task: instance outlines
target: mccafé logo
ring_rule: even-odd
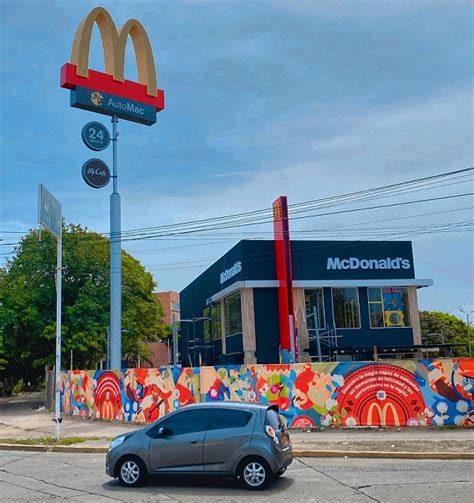
[[[220,284],[222,284],[241,272],[242,270],[242,265],[240,261],[237,261],[231,268],[227,269],[220,274]]]
[[[132,101],[135,107],[140,104],[153,107],[158,112],[164,109],[164,91],[157,89],[157,84],[155,63],[149,39],[141,23],[134,19],[129,19],[119,30],[106,9],[97,6],[82,21],[77,30],[73,43],[70,61],[61,67],[61,87],[73,90],[80,88],[86,88],[92,91],[91,100],[96,107],[101,107],[104,99],[103,94],[110,95]],[[98,25],[102,41],[104,55],[105,73],[89,69],[89,54],[92,32],[94,24]],[[136,58],[138,82],[125,80],[124,73],[126,45],[129,35],[132,40]],[[117,106],[125,112],[121,103],[117,101]],[[140,113],[133,109],[132,113]],[[111,97],[106,97],[109,102]]]
[[[397,270],[401,269],[408,270],[411,266],[410,260],[402,258],[402,257],[378,259],[360,259],[355,257],[351,257],[346,259],[342,259],[338,257],[329,257],[327,261],[327,270],[356,270],[361,269],[365,270],[382,269],[392,269]]]

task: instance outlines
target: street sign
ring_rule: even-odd
[[[105,187],[109,183],[111,176],[110,170],[106,163],[100,159],[92,158],[85,162],[82,168],[82,176],[85,182],[91,187],[96,189]]]
[[[38,186],[38,222],[49,230],[55,237],[60,238],[62,234],[62,210],[61,205],[57,199],[46,189],[44,185],[40,183]]]
[[[70,101],[70,106],[106,115],[113,116],[146,125],[153,125],[156,121],[156,108],[150,105],[101,91],[97,91],[82,87],[76,86],[75,90],[71,90]]]
[[[108,130],[105,126],[98,122],[93,121],[88,123],[82,128],[81,135],[83,141],[86,146],[90,149],[94,151],[100,151],[105,149],[109,146],[110,142],[110,135]]]

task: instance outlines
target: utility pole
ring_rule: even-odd
[[[110,369],[120,369],[122,356],[121,345],[122,330],[121,329],[121,314],[122,309],[121,300],[121,279],[122,275],[121,246],[121,201],[118,187],[117,139],[119,134],[117,130],[118,118],[114,115],[112,119],[113,165],[113,191],[110,197]]]
[[[463,313],[466,317],[467,328],[468,338],[468,346],[469,358],[472,358],[471,337],[470,322],[470,315],[474,313],[474,309],[469,311],[461,308],[458,310]]]
[[[173,348],[173,367],[175,368],[177,367],[178,359],[178,335],[176,317],[174,313],[172,316],[172,326]]]

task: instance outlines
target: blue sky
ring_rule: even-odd
[[[286,194],[290,204],[472,166],[473,152],[472,107],[472,4],[467,1],[338,1],[314,2],[259,1],[139,2],[125,1],[103,2],[119,26],[132,16],[143,22],[154,49],[159,87],[166,91],[166,107],[152,128],[120,121],[119,168],[123,229],[146,227],[268,207],[277,196]],[[80,172],[83,162],[94,155],[81,142],[80,131],[86,121],[97,119],[110,126],[109,119],[69,107],[69,92],[59,87],[59,69],[69,58],[72,41],[78,23],[96,3],[87,1],[4,1],[0,1],[0,84],[1,182],[0,191],[1,231],[24,231],[36,225],[36,183],[43,182],[62,202],[65,221],[84,224],[94,231],[108,232],[110,187],[97,191],[84,185]],[[473,305],[473,235],[467,232],[413,236],[417,278],[434,278],[436,286],[419,291],[420,308],[452,312],[461,305]],[[130,242],[124,246],[154,274],[161,290],[181,289],[242,236],[234,229],[221,237]],[[293,222],[291,230],[330,228],[419,214],[429,215],[390,222],[390,227],[472,220],[472,197],[416,206]],[[93,32],[90,67],[104,70],[98,30]],[[473,191],[472,183],[417,194],[419,198]],[[137,79],[132,50],[127,50],[126,78]],[[272,228],[270,224],[251,229],[269,239]],[[97,156],[111,162],[110,149]],[[429,212],[464,209],[433,216]],[[12,242],[8,234],[0,234],[4,242]],[[12,251],[2,245],[2,254]]]

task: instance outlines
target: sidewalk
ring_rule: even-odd
[[[413,457],[416,453],[437,454],[439,458],[445,453],[462,454],[474,457],[474,429],[436,428],[378,428],[374,429],[326,429],[322,431],[294,431],[290,433],[294,450],[301,455],[308,455],[316,453],[336,456],[351,455],[362,452],[367,453],[367,457],[372,453],[407,453],[407,457]],[[29,393],[15,398],[0,398],[0,444],[17,439],[31,439],[54,435],[55,425],[52,421],[52,414],[42,409],[42,396],[38,393]],[[61,425],[61,437],[82,437],[88,440],[75,445],[84,448],[101,448],[100,452],[106,449],[113,437],[133,430],[142,426],[137,424],[86,419],[66,416]],[[76,447],[70,447],[73,451]]]

